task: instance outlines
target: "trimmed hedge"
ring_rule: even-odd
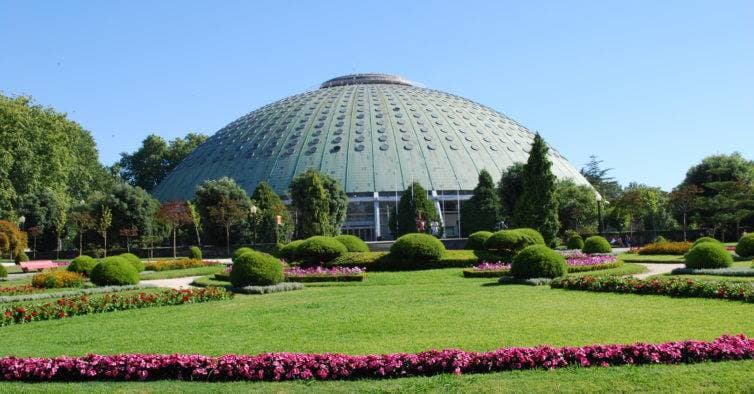
[[[279,253],[281,258],[288,262],[296,261],[298,258],[297,252],[297,248],[305,241],[303,240],[295,240],[285,245],[281,248]]]
[[[234,263],[235,263],[236,259],[242,255],[243,254],[250,252],[256,252],[256,251],[248,247],[243,247],[236,249],[233,253],[230,260]]]
[[[393,259],[418,262],[426,262],[439,261],[445,253],[445,246],[440,240],[431,235],[420,233],[411,233],[399,237],[391,247],[389,255]]]
[[[722,243],[718,240],[712,237],[710,237],[704,236],[706,237],[701,237],[694,241],[692,247],[696,246],[701,243],[709,242],[721,244]]]
[[[582,237],[580,235],[576,234],[577,235],[573,235],[567,240],[566,245],[567,249],[574,250],[579,250],[583,249],[584,245],[584,241]]]
[[[118,256],[129,262],[137,271],[137,272],[141,272],[145,270],[145,266],[143,262],[136,255],[129,253],[123,253]]]
[[[738,256],[743,257],[754,257],[754,232],[753,234],[749,234],[742,236],[737,245],[735,251]]]
[[[118,285],[131,285],[138,284],[139,280],[139,273],[129,261],[119,256],[112,256],[104,259],[94,267],[91,272],[90,279],[93,283],[99,286]]]
[[[485,249],[495,250],[503,252],[515,253],[529,246],[539,244],[543,245],[544,243],[541,235],[534,234],[535,230],[527,229],[511,229],[498,231],[492,234],[485,243]],[[542,239],[542,243],[538,242]]]
[[[684,255],[689,251],[692,245],[690,242],[666,242],[658,242],[646,245],[638,250],[638,254],[643,255]]]
[[[198,260],[202,260],[203,256],[202,252],[200,248],[196,246],[191,246],[189,249],[189,259]]]
[[[84,279],[80,273],[57,269],[57,270],[46,271],[33,275],[31,283],[36,288],[67,288],[80,287],[83,285]]]
[[[560,254],[544,245],[532,245],[524,249],[514,257],[510,272],[512,276],[519,279],[542,278],[553,278],[565,275],[568,271],[565,258]]]
[[[96,259],[86,255],[82,255],[73,259],[67,268],[68,271],[74,272],[90,276],[91,272],[98,263]]]
[[[237,257],[232,267],[230,274],[230,281],[235,287],[258,286],[267,286],[277,284],[284,281],[283,267],[278,259],[270,255],[259,252],[245,252]]]
[[[473,250],[480,250],[485,248],[485,242],[494,234],[489,231],[478,231],[469,235],[464,249]]]
[[[685,260],[686,267],[695,269],[710,268],[723,268],[730,267],[733,263],[733,258],[730,253],[725,250],[721,243],[717,242],[702,242],[691,248],[691,249],[687,254]]]
[[[583,249],[582,250],[583,253],[591,254],[598,253],[608,253],[612,252],[612,248],[610,244],[604,237],[598,236],[591,236],[585,240]]]
[[[517,231],[525,236],[529,237],[533,242],[533,244],[538,245],[545,245],[545,241],[543,237],[540,232],[534,229],[530,228],[518,228],[513,231]]]
[[[296,254],[304,263],[312,265],[318,265],[329,262],[347,253],[348,251],[345,245],[338,241],[334,238],[325,236],[313,236],[303,241],[296,249]]]
[[[346,248],[348,252],[366,252],[370,250],[367,245],[363,240],[356,236],[352,235],[340,235],[335,237],[334,239],[343,244]]]
[[[8,276],[8,274],[7,270],[4,266],[0,264],[0,278],[4,278]]]

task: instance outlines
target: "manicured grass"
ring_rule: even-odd
[[[631,263],[625,263],[620,267],[610,269],[591,271],[578,272],[574,273],[569,273],[568,276],[600,276],[615,275],[619,276],[636,274],[648,271],[645,267],[639,264]]]
[[[754,282],[754,277],[727,276],[713,275],[679,275],[664,274],[660,275],[654,275],[651,277],[656,277],[665,278],[669,277],[678,278],[690,278],[695,280],[718,281],[746,282]],[[745,262],[734,262],[732,267],[751,267],[751,263],[747,261]]]
[[[210,275],[218,272],[222,272],[226,267],[223,265],[215,265],[211,266],[172,270],[149,272],[144,272],[140,274],[140,279],[144,280],[167,279],[185,277]]]
[[[655,263],[671,263],[675,264],[680,263],[684,263],[684,257],[677,255],[647,255],[629,254],[625,253],[620,255],[617,257],[625,262]]]
[[[606,368],[572,368],[548,371],[518,371],[486,374],[444,375],[385,380],[368,380],[321,382],[241,382],[219,383],[161,381],[156,382],[110,383],[106,382],[25,384],[21,383],[0,383],[0,392],[92,392],[102,393],[119,392],[131,393],[156,392],[180,392],[190,393],[207,392],[220,393],[277,392],[291,393],[404,392],[520,392],[524,393],[539,392],[748,392],[754,391],[754,382],[751,378],[754,373],[754,361],[739,361],[737,362],[709,363],[686,365],[629,366]]]

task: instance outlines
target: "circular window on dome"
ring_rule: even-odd
[[[378,113],[374,116],[377,118],[378,118],[378,119],[383,117],[383,114],[382,113]],[[375,110],[379,112],[379,109],[377,109]]]
[[[477,145],[473,144],[470,146],[472,150],[476,150],[475,151],[479,149],[479,147]]]
[[[360,152],[364,150],[365,149],[364,145],[360,144],[354,147],[355,151]]]
[[[355,142],[360,143],[364,141],[364,137],[363,136],[359,136],[355,138]]]
[[[384,121],[382,120],[377,120],[375,123],[378,125],[383,125],[384,123]]]
[[[364,118],[364,114],[363,113],[359,113],[356,117],[358,119],[362,119]]]
[[[444,138],[448,141],[453,141],[454,139],[454,137],[449,135]]]
[[[430,141],[432,140],[432,137],[429,135],[426,135],[422,137],[425,139],[423,140]]]
[[[400,138],[404,141],[410,141],[410,137],[408,135],[404,135]]]
[[[356,134],[361,134],[363,133],[363,129],[357,129],[355,130]]]
[[[515,149],[511,146],[507,146],[507,149],[511,152],[515,152]]]
[[[484,136],[483,141],[487,142],[491,142],[491,139],[489,137],[485,137]]]
[[[383,151],[385,151],[389,149],[389,145],[384,143],[380,145],[379,149]]]
[[[356,125],[359,126],[363,126],[364,124],[364,122],[360,120],[356,122]]]
[[[471,137],[467,136],[466,135],[465,140],[469,142],[473,142],[474,141]]]
[[[383,135],[382,135],[378,137],[378,141],[382,142],[386,142],[387,140],[387,136]]]
[[[459,149],[458,145],[454,144],[450,144],[450,149],[453,150],[457,150]]]
[[[428,144],[427,147],[430,150],[436,150],[436,146],[432,144]]]
[[[338,129],[333,133],[336,135],[344,134],[343,133],[343,129]]]
[[[402,125],[406,124],[404,123],[406,122],[400,119],[398,121],[397,119],[397,124]]]
[[[315,146],[313,146],[309,148],[307,152],[310,154],[312,154],[316,152],[317,151],[317,147]]]
[[[405,150],[411,150],[413,149],[413,145],[411,144],[405,144],[404,147]]]
[[[385,128],[383,127],[381,127],[377,129],[377,132],[380,133],[385,133]]]
[[[334,146],[330,149],[330,153],[336,153],[340,151],[341,150],[341,146],[337,145],[335,146]]]
[[[497,151],[498,149],[496,145],[490,145],[490,149],[493,151]]]
[[[332,141],[332,143],[337,144],[341,142],[342,141],[342,137],[339,136],[335,138]]]

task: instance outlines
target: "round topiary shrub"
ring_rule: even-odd
[[[109,257],[104,259],[94,267],[91,272],[90,277],[91,282],[99,286],[116,285],[129,285],[138,284],[139,280],[139,273],[130,262],[120,256]]]
[[[712,237],[705,237],[707,236],[699,238],[692,243],[692,247],[696,246],[702,243],[709,242],[716,243],[720,244],[721,242],[716,239]]]
[[[232,262],[235,263],[236,259],[242,255],[248,252],[254,252],[256,251],[252,249],[247,247],[243,247],[236,249],[233,253],[231,259]]]
[[[584,245],[584,241],[582,237],[580,235],[576,234],[574,235],[573,235],[567,240],[566,245],[567,249],[575,250],[579,250],[583,249]]]
[[[393,244],[390,249],[390,257],[401,260],[409,260],[419,262],[427,262],[440,260],[445,253],[445,246],[440,240],[431,235],[422,233],[410,233],[399,237]]]
[[[131,253],[123,253],[118,256],[129,262],[137,271],[137,272],[141,272],[144,271],[145,267],[144,263],[135,255]]]
[[[189,258],[195,260],[202,260],[203,257],[202,252],[200,248],[196,246],[191,246],[189,249]]]
[[[230,281],[233,286],[238,287],[244,287],[253,285],[260,286],[265,286],[277,284],[284,280],[283,267],[279,260],[272,256],[264,253],[253,251],[248,251],[235,258],[230,274]]]
[[[14,261],[16,264],[20,264],[21,262],[25,262],[29,261],[29,259],[28,255],[24,252],[21,252],[14,256]]]
[[[591,254],[596,253],[609,253],[613,250],[610,244],[604,237],[598,236],[591,236],[584,241],[584,245],[582,249],[583,253]]]
[[[485,249],[515,253],[528,246],[536,244],[537,240],[533,237],[525,232],[520,231],[520,229],[514,229],[510,230],[503,230],[495,232],[489,237],[485,243]]]
[[[93,258],[84,254],[73,259],[70,264],[67,268],[68,271],[74,272],[90,276],[92,269],[96,266],[98,262]]]
[[[717,242],[703,242],[692,247],[690,251],[686,254],[685,261],[686,267],[694,269],[709,268],[724,268],[729,267],[733,264],[733,259],[731,254],[725,250],[721,243]]]
[[[367,245],[363,240],[356,236],[352,235],[339,235],[334,238],[341,243],[346,247],[348,252],[368,252],[369,250]]]
[[[517,254],[512,263],[510,271],[511,275],[518,279],[541,278],[554,278],[562,276],[567,273],[567,267],[565,258],[560,254],[544,245],[533,245],[525,248]]]
[[[481,250],[485,249],[485,243],[494,233],[487,231],[478,231],[469,235],[467,242],[464,249],[473,250]]]
[[[297,261],[298,259],[297,248],[305,241],[301,240],[294,240],[287,244],[282,247],[279,252],[280,257],[287,262]]]
[[[317,265],[328,262],[347,253],[348,249],[342,243],[331,237],[323,236],[313,236],[303,241],[296,249],[297,257],[305,263],[311,265]]]
[[[735,251],[738,256],[743,257],[750,257],[754,256],[754,233],[742,236],[737,245]]]
[[[513,230],[516,231],[531,239],[530,245],[545,245],[545,241],[541,233],[534,229],[530,228],[519,228]]]
[[[2,265],[0,263],[0,278],[6,278],[8,275],[7,269]]]

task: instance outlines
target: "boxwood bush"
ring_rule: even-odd
[[[496,250],[502,252],[516,253],[526,247],[532,245],[537,244],[538,240],[520,229],[513,229],[498,231],[492,234],[485,243],[485,249]]]
[[[135,255],[130,253],[123,253],[118,256],[129,262],[137,271],[138,272],[144,271],[145,267],[144,263]]]
[[[93,258],[84,254],[73,259],[70,264],[67,268],[68,271],[79,273],[88,276],[90,276],[92,269],[96,266],[98,262]]]
[[[252,251],[248,251],[235,258],[230,275],[230,281],[233,286],[240,288],[253,285],[260,286],[266,286],[278,284],[284,280],[283,267],[278,259],[270,255],[264,253]]]
[[[286,261],[289,262],[297,261],[298,259],[297,250],[298,246],[304,242],[303,240],[294,240],[289,243],[282,246],[279,252],[280,257]]]
[[[511,266],[510,273],[513,277],[520,279],[539,278],[553,278],[562,276],[567,273],[567,267],[565,258],[560,254],[544,245],[533,245],[525,248],[516,255]]]
[[[567,241],[566,244],[567,249],[575,250],[579,250],[583,249],[584,245],[584,241],[582,237],[577,234],[573,234],[575,235],[570,236]]]
[[[737,245],[735,251],[738,256],[743,257],[754,257],[754,233],[742,236]]]
[[[583,253],[591,254],[594,253],[609,253],[613,250],[610,244],[604,237],[598,236],[591,236],[585,240],[582,250]]]
[[[464,249],[473,250],[480,250],[485,249],[485,242],[494,234],[489,231],[478,231],[469,235]]]
[[[191,246],[189,249],[189,258],[191,259],[198,260],[202,260],[203,256],[202,252],[200,248],[196,246]]]
[[[6,268],[0,264],[0,278],[4,278],[8,276],[8,273]]]
[[[709,242],[716,243],[720,244],[721,242],[714,238],[705,236],[706,237],[701,237],[694,241],[692,247],[695,246],[696,246],[701,243]]]
[[[230,260],[234,263],[239,256],[248,252],[254,252],[254,250],[248,247],[243,247],[236,249],[233,253]]]
[[[533,243],[531,244],[545,245],[544,239],[540,232],[534,229],[530,228],[518,228],[513,231],[517,231],[525,236],[529,237]]]
[[[692,247],[690,251],[686,254],[685,263],[687,268],[699,269],[704,268],[721,268],[730,267],[733,262],[733,258],[729,252],[725,250],[722,244],[718,242],[703,242]]]
[[[346,247],[348,252],[365,252],[369,251],[367,244],[363,240],[356,236],[352,235],[339,235],[334,238],[341,243]]]
[[[409,260],[421,262],[437,261],[441,259],[445,253],[445,246],[440,240],[431,235],[422,233],[410,233],[400,237],[391,245],[389,256],[394,259],[405,260]]]
[[[334,259],[343,255],[348,252],[347,247],[333,237],[321,236],[313,236],[303,241],[296,249],[296,253],[303,262],[310,265],[316,265],[329,262]]]
[[[120,256],[112,256],[104,259],[93,268],[90,275],[90,280],[95,284],[99,286],[118,285],[133,285],[139,283],[139,273],[130,262]]]

